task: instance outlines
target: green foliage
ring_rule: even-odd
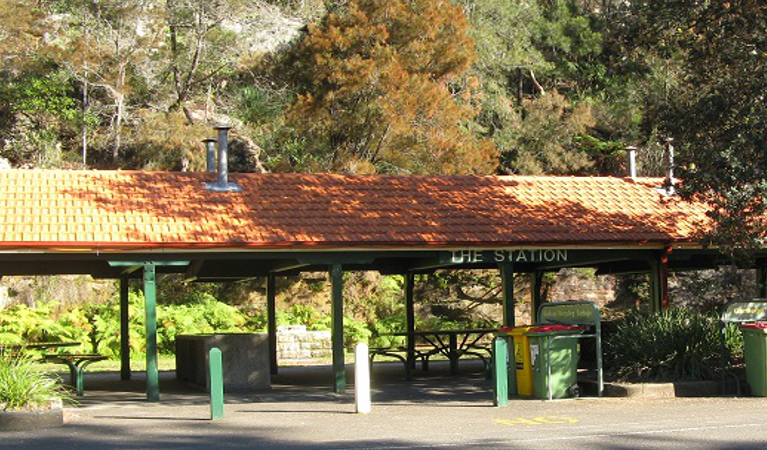
[[[196,334],[218,332],[232,332],[243,331],[242,327],[247,321],[246,317],[235,308],[217,301],[214,297],[208,296],[196,302],[180,305],[158,305],[158,350],[162,353],[175,353],[175,339],[178,334]]]
[[[330,330],[330,317],[322,313],[314,307],[310,305],[295,304],[285,309],[278,310],[276,318],[277,325],[306,325],[308,330]]]
[[[449,322],[468,324],[475,320],[489,323],[500,316],[501,292],[501,280],[498,271],[473,270],[451,271],[446,270],[423,276],[417,283],[416,296],[427,313],[424,317],[433,317],[435,322],[424,326],[440,329]],[[495,308],[486,308],[491,304]]]
[[[49,404],[53,401],[70,399],[68,393],[58,384],[53,375],[45,374],[39,365],[30,358],[4,355],[0,351],[0,411],[10,411],[22,409],[33,409]]]
[[[502,155],[502,167],[504,171],[526,174],[565,174],[583,171],[594,164],[585,152],[580,151],[576,144],[577,138],[587,132],[589,127],[595,125],[590,106],[586,104],[573,105],[562,95],[557,92],[551,92],[546,95],[532,100],[525,100],[524,105],[526,113],[525,118],[510,127],[515,136],[515,147]]]
[[[344,318],[344,346],[350,349],[360,342],[369,342],[371,337],[373,334],[365,322],[346,316]]]
[[[676,139],[680,152],[677,159],[681,166],[677,174],[683,178],[683,195],[710,202],[712,206],[710,215],[716,226],[708,240],[739,259],[747,261],[755,249],[762,245],[767,234],[767,205],[764,200],[767,190],[767,108],[761,93],[767,81],[767,31],[764,22],[767,6],[762,0],[747,0],[735,2],[698,2],[690,0],[661,0],[652,2],[631,2],[626,15],[626,40],[646,52],[654,52],[660,58],[672,61],[677,72],[665,90],[669,94],[657,105],[651,126]]]
[[[605,365],[610,374],[619,380],[630,381],[662,381],[707,380],[716,378],[721,356],[718,326],[718,318],[714,315],[703,315],[689,309],[673,308],[656,314],[637,312],[633,312],[617,323],[617,330],[605,336]],[[728,331],[728,343],[730,352],[737,355],[741,352],[736,330],[732,329]]]
[[[549,75],[560,79],[563,84],[577,92],[604,81],[606,69],[596,57],[603,51],[603,39],[601,31],[595,26],[600,22],[574,0],[555,0],[547,3],[543,8],[543,20],[538,22],[539,31],[535,37],[536,43],[551,65]]]
[[[31,72],[7,77],[0,85],[0,107],[3,111],[0,115],[0,125],[5,125],[7,137],[5,144],[0,149],[0,155],[19,165],[25,165],[42,168],[52,168],[66,167],[68,158],[63,146],[71,142],[72,134],[82,122],[91,116],[83,116],[80,106],[76,100],[71,78],[67,72],[45,65],[41,69],[42,73]]]
[[[253,124],[258,125],[276,121],[287,107],[288,103],[287,92],[268,88],[258,84],[250,86],[246,86],[240,89],[238,93],[237,105],[243,119]]]
[[[61,341],[82,342],[84,346],[80,351],[99,353],[114,357],[119,356],[120,342],[119,304],[116,298],[104,304],[84,304],[60,311],[55,303],[40,303],[34,309],[21,304],[5,309],[0,317],[0,335],[3,343],[13,343],[43,341]],[[211,296],[204,294],[194,301],[186,304],[158,305],[158,350],[163,353],[173,353],[175,349],[175,337],[179,334],[244,331],[248,318],[235,308],[220,302]],[[129,296],[129,329],[132,353],[143,352],[145,339],[144,300],[140,293],[131,292]]]
[[[29,341],[55,341],[63,334],[63,330],[56,320],[53,314],[56,305],[52,303],[41,303],[36,308],[31,308],[24,304],[18,304],[5,309],[0,317],[0,331],[8,338],[7,342],[14,343]]]
[[[22,85],[14,86],[17,96],[16,110],[25,114],[34,115],[41,114],[67,120],[74,120],[79,110],[73,97],[73,90],[69,76],[64,71],[50,72],[43,76],[24,79]]]

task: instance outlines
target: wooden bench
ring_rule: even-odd
[[[478,344],[472,344],[461,353],[475,356],[481,360],[484,366],[485,374],[487,379],[492,379],[492,349],[491,347]]]
[[[53,363],[66,364],[70,371],[71,386],[75,387],[77,396],[83,396],[83,374],[86,367],[96,362],[109,359],[107,356],[95,354],[47,354],[43,356],[43,361]]]
[[[386,356],[393,357],[402,361],[405,367],[406,380],[411,380],[412,369],[416,361],[420,359],[421,361],[423,370],[428,372],[428,361],[430,356],[438,353],[438,350],[432,347],[418,346],[414,349],[414,361],[412,362],[412,366],[408,363],[407,356],[408,352],[406,347],[377,347],[369,349],[370,368],[372,373],[373,363],[376,356]]]

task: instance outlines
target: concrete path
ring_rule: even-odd
[[[491,407],[491,383],[468,367],[456,378],[437,367],[427,376],[420,375],[411,383],[399,379],[400,364],[376,365],[372,414],[355,415],[352,389],[345,395],[331,394],[329,367],[281,369],[271,392],[247,395],[227,395],[226,418],[215,422],[208,420],[209,410],[206,397],[166,379],[162,384],[162,402],[148,405],[143,398],[141,381],[119,382],[116,377],[86,380],[86,396],[78,408],[69,410],[67,426],[30,433],[0,433],[0,450],[55,449],[65,450],[142,449],[399,449],[434,448],[595,449],[767,449],[767,398],[689,398],[653,399],[631,398],[587,398],[559,401],[513,400],[507,408]]]

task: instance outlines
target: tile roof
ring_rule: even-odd
[[[212,193],[205,189],[204,181],[215,181],[215,174],[166,172],[114,171],[0,170],[0,249],[35,247],[51,249],[84,248],[198,248],[203,247],[252,248],[382,247],[570,245],[636,245],[692,241],[696,231],[706,223],[704,207],[661,195],[654,187],[661,180],[599,177],[509,176],[355,176],[324,174],[230,174],[230,179],[242,185],[242,193]]]

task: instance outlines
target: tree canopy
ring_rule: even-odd
[[[298,95],[287,111],[288,124],[304,143],[306,152],[313,155],[311,170],[361,172],[421,173],[491,173],[496,164],[495,148],[490,141],[472,135],[469,124],[476,112],[470,101],[472,96],[470,80],[460,79],[475,58],[474,43],[467,34],[467,24],[460,8],[445,0],[362,0],[350,2],[345,13],[327,15],[320,24],[310,25],[300,44],[287,56],[288,77]]]
[[[679,71],[669,89],[668,101],[662,104],[663,109],[654,115],[655,126],[674,140],[680,150],[680,174],[684,182],[683,195],[708,202],[714,207],[711,214],[718,226],[714,233],[705,238],[733,254],[744,256],[752,249],[762,246],[767,235],[767,205],[764,198],[767,193],[767,108],[765,104],[764,87],[767,83],[767,3],[755,0],[731,2],[664,1],[637,3],[630,11],[631,38],[638,47],[659,47],[677,66]]]

